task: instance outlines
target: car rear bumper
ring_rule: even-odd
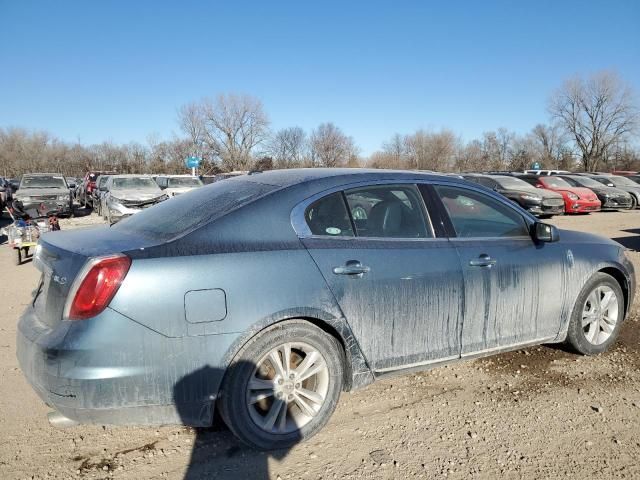
[[[17,357],[23,373],[35,391],[45,403],[69,419],[79,423],[110,424],[184,424],[196,426],[211,426],[216,396],[222,379],[223,369],[207,368],[206,379],[193,380],[201,369],[194,372],[188,371],[198,361],[191,356],[172,353],[183,349],[192,351],[183,339],[168,339],[132,321],[109,308],[97,317],[80,322],[60,322],[55,328],[49,328],[38,321],[33,308],[28,308],[19,321],[17,337]],[[105,339],[101,328],[94,329],[92,324],[101,323],[116,331]],[[113,339],[123,339],[114,344]]]

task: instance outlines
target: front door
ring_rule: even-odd
[[[415,185],[376,185],[331,194],[317,201],[306,210],[305,218],[312,232],[303,242],[324,276],[371,367],[379,372],[459,357],[462,320],[463,282],[456,250],[446,238],[435,238],[421,195]]]
[[[531,342],[541,342],[553,338],[558,334],[563,313],[562,306],[568,302],[562,300],[566,293],[563,280],[566,270],[562,248],[558,243],[536,244],[530,236],[528,223],[516,209],[478,191],[459,186],[441,186],[435,188],[447,214],[452,236],[451,241],[458,251],[464,277],[465,295],[464,321],[462,331],[462,355],[488,351]]]

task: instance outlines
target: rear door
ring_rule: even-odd
[[[458,358],[460,351],[460,330],[462,322],[463,281],[456,250],[446,238],[436,236],[419,190],[415,184],[370,184],[327,194],[311,202],[304,210],[304,223],[309,231],[300,238],[324,276],[371,367],[379,373],[405,367],[422,365],[441,360]]]
[[[530,224],[518,211],[506,203],[474,188],[460,185],[434,185],[434,189],[443,207],[443,216],[453,244],[458,252],[464,277],[464,323],[462,329],[462,356],[532,342],[540,342],[554,338],[558,334],[565,303],[566,255],[560,243],[535,244],[529,233]]]

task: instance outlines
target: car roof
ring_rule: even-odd
[[[55,176],[64,177],[62,174],[58,173],[26,173],[22,175],[23,177],[28,176]]]
[[[302,168],[298,169],[290,169],[255,172],[224,181],[236,181],[240,179],[282,187],[333,180],[337,183],[347,180],[362,181],[417,179],[431,180],[438,179],[464,183],[462,179],[451,176],[407,170],[374,169],[358,168]]]
[[[116,175],[110,174],[108,175],[106,174],[102,176],[108,176],[111,178],[151,178],[151,175],[145,174],[120,174]]]

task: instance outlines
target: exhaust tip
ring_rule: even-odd
[[[72,427],[77,425],[79,423],[66,417],[60,413],[56,411],[52,411],[47,414],[47,418],[51,426],[58,428],[67,428]]]

